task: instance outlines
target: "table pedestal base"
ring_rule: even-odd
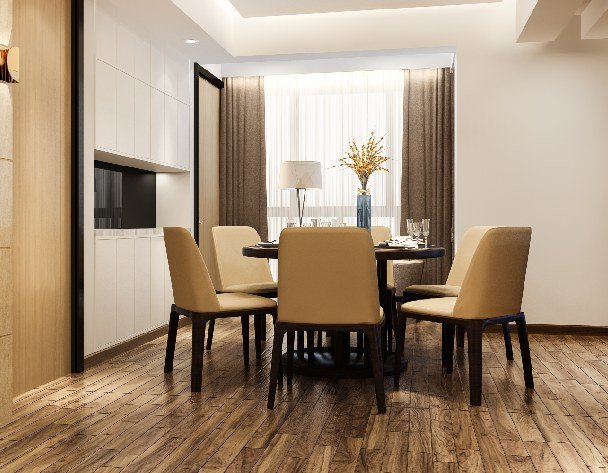
[[[364,356],[358,355],[355,348],[350,348],[350,357],[337,363],[330,349],[326,347],[320,348],[314,347],[314,359],[311,364],[308,359],[308,351],[305,351],[303,358],[299,358],[297,352],[294,352],[293,359],[293,367],[294,373],[312,377],[329,378],[373,378],[372,366],[364,363]],[[384,376],[392,376],[394,373],[394,354],[389,354],[384,364]],[[407,360],[402,357],[402,371],[407,368]],[[285,369],[287,359],[287,355],[283,353],[283,365]]]

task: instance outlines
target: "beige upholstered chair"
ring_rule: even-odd
[[[398,316],[396,365],[395,370],[395,387],[399,385],[400,355],[403,351],[405,332],[405,321],[406,317],[443,323],[448,336],[443,338],[442,355],[442,363],[449,374],[453,371],[453,345],[455,325],[463,326],[467,332],[469,367],[470,399],[472,405],[481,405],[482,367],[482,335],[484,327],[488,325],[508,323],[513,321],[517,324],[526,388],[534,388],[525,316],[521,308],[531,235],[531,228],[499,227],[491,227],[485,229],[470,259],[470,264],[457,297],[447,297],[426,299],[409,302],[402,305]]]
[[[420,285],[420,284],[408,286],[403,293],[403,302],[424,299],[442,297],[457,297],[461,286],[470,264],[473,255],[481,239],[489,229],[494,228],[489,226],[476,226],[468,229],[463,236],[463,240],[455,256],[445,285]],[[507,324],[503,324],[503,333],[505,341],[506,355],[509,360],[513,360],[510,335]],[[458,326],[456,336],[457,342],[457,346],[464,347],[464,328]]]
[[[218,292],[225,293],[242,293],[253,294],[268,297],[276,297],[277,285],[272,276],[267,260],[263,259],[245,257],[242,253],[242,247],[254,245],[260,241],[260,236],[254,228],[246,226],[216,226],[212,230],[213,245],[218,272],[219,284]],[[261,351],[261,341],[266,339],[266,331],[265,316],[260,315],[255,318],[256,336],[255,334],[256,354]],[[214,320],[209,323],[209,331],[207,339],[207,350],[211,349],[214,331]]]
[[[180,314],[192,319],[192,346],[191,391],[200,393],[202,382],[202,360],[205,326],[208,321],[228,317],[241,317],[243,340],[243,351],[245,366],[249,362],[249,316],[269,313],[276,316],[276,303],[272,299],[241,293],[216,294],[214,287],[198,247],[190,233],[185,228],[171,227],[164,227],[164,237],[175,302],[171,309],[165,363],[165,373],[172,372],[177,332]]]
[[[387,280],[389,289],[395,290],[396,295],[400,296],[409,286],[415,285],[419,285],[421,279],[424,266],[424,260],[418,260],[396,261],[389,260],[387,263]],[[375,244],[393,239],[389,228],[382,226],[373,226],[371,229],[372,238]]]
[[[413,284],[420,284],[424,265],[424,260],[415,260],[395,261],[389,260],[387,263],[387,287],[391,294],[391,307],[395,307],[397,301],[401,301],[404,290],[409,286]],[[390,228],[383,226],[372,226],[371,233],[374,244],[392,239]],[[392,351],[392,318],[393,314],[390,314],[390,319],[388,319],[386,334],[383,332],[383,336],[386,336],[389,349]],[[361,338],[359,334],[357,341],[359,351],[361,351]]]
[[[294,339],[294,330],[322,330],[336,332],[364,331],[369,341],[372,366],[374,375],[378,412],[382,413],[386,411],[384,394],[382,357],[380,349],[380,332],[383,316],[379,302],[373,239],[365,229],[352,228],[292,228],[284,230],[281,234],[279,252],[279,305],[274,337],[268,403],[268,408],[273,408],[281,359],[283,336],[288,333],[287,373],[288,383],[291,383]]]

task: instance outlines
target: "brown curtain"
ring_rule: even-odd
[[[256,229],[264,241],[267,237],[266,153],[265,148],[265,112],[264,81],[263,77],[238,77],[224,79],[225,86],[221,92],[220,147],[220,225],[239,225],[250,226]]]
[[[454,207],[454,101],[453,72],[448,68],[442,69],[405,70],[404,99],[404,124],[401,202],[402,206],[401,233],[406,234],[406,218],[418,219],[431,218],[431,232],[429,243],[447,248],[445,258],[433,260],[427,260],[423,277],[423,284],[444,284],[450,269],[453,256],[452,234]]]

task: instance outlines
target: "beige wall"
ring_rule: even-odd
[[[244,56],[259,55],[436,47],[452,47],[457,53],[457,123],[456,234],[461,235],[468,226],[479,224],[532,225],[533,234],[524,305],[530,323],[608,326],[608,312],[603,294],[608,286],[608,210],[608,184],[608,40],[581,40],[576,21],[556,42],[541,44],[516,44],[515,0],[505,0],[500,3],[439,8],[425,8],[385,12],[381,11],[340,15],[318,15],[244,20],[237,32],[238,54]]]
[[[14,133],[13,292],[14,296],[13,339],[13,393],[17,395],[70,372],[70,97],[70,0],[20,0],[14,3],[14,42],[20,46],[21,82],[13,88],[14,106]]]
[[[12,266],[11,262],[12,254],[11,250],[12,238],[12,204],[13,156],[12,135],[13,131],[12,120],[12,106],[11,85],[0,83],[0,425],[9,418],[12,409]],[[12,0],[0,0],[0,44],[11,45],[12,25]]]

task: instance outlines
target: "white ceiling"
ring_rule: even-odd
[[[242,17],[258,17],[321,13],[355,11],[389,9],[394,9],[439,6],[499,2],[503,0],[229,0]]]

